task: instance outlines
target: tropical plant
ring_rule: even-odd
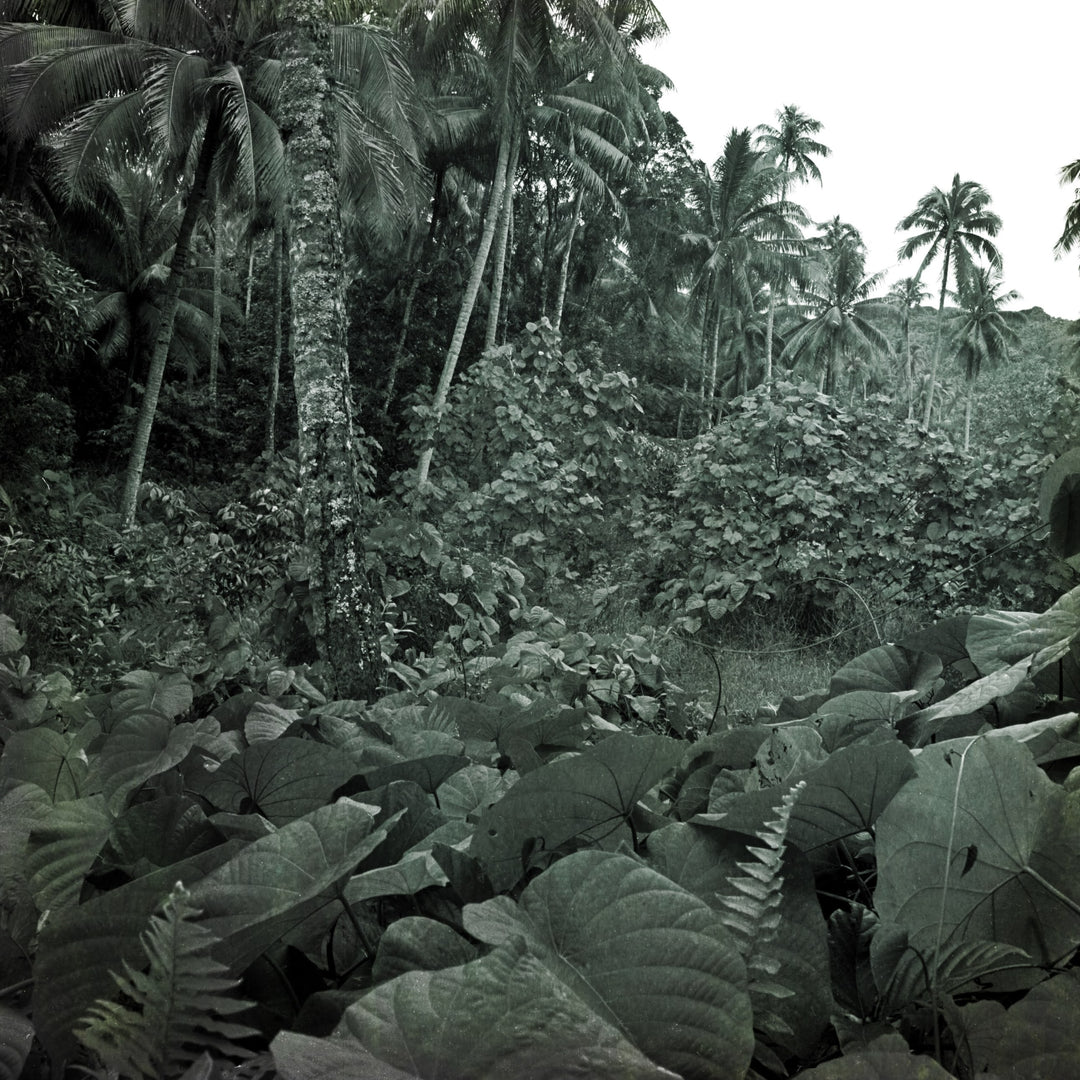
[[[1001,257],[992,240],[1001,229],[1001,219],[989,208],[990,194],[975,181],[963,181],[957,173],[948,192],[935,187],[920,199],[915,209],[897,224],[897,231],[915,228],[920,230],[903,242],[898,252],[899,259],[908,259],[921,249],[927,248],[915,276],[921,277],[926,268],[940,255],[942,263],[936,335],[929,377],[929,387],[922,420],[923,427],[929,428],[935,387],[941,357],[944,322],[944,309],[950,270],[954,271],[957,282],[961,282],[972,269],[974,256],[982,256],[992,265],[1000,267]]]
[[[1066,217],[1062,233],[1055,245],[1055,251],[1058,256],[1071,251],[1074,246],[1080,239],[1080,189],[1074,189],[1074,200],[1066,212]],[[1060,176],[1061,184],[1066,185],[1080,180],[1080,158],[1062,167]]]
[[[899,312],[901,339],[903,350],[907,406],[907,415],[909,420],[914,419],[915,399],[915,357],[910,338],[910,318],[912,309],[918,309],[928,294],[923,288],[919,277],[906,277],[894,283],[885,301],[896,306]]]
[[[761,124],[756,129],[755,148],[771,156],[781,172],[781,201],[786,203],[791,181],[803,182],[812,178],[821,183],[821,174],[814,157],[827,157],[831,152],[829,148],[812,137],[822,130],[823,124],[801,112],[794,104],[779,109],[776,114],[777,125]],[[768,322],[765,351],[765,382],[772,380],[773,332],[775,309],[775,296],[770,292]],[[779,283],[782,301],[786,296],[787,278],[782,278]]]
[[[982,370],[1008,360],[1010,356],[1009,345],[1019,343],[1018,333],[1007,323],[1000,306],[1020,298],[1016,290],[1002,291],[1000,273],[992,267],[977,267],[963,280],[954,295],[960,310],[953,320],[952,337],[958,360],[963,370],[966,387],[964,417],[964,450],[970,449],[970,432],[976,380]]]

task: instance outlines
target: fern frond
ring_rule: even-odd
[[[226,975],[226,968],[208,955],[218,938],[193,920],[200,914],[190,903],[188,891],[179,882],[163,905],[162,913],[151,918],[149,930],[141,936],[149,967],[139,972],[125,961],[123,974],[112,973],[121,993],[119,1000],[95,1002],[75,1033],[84,1046],[97,1053],[108,1068],[135,1080],[145,1077],[167,1078],[180,1076],[205,1050],[233,1061],[251,1056],[234,1041],[256,1033],[252,1028],[222,1019],[247,1007],[251,1003],[225,995],[236,983]]]

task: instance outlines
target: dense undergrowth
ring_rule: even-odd
[[[0,1078],[38,1075],[431,1077],[1074,1076],[1079,1062],[1065,1036],[1080,1018],[1080,849],[1075,828],[1080,750],[1080,590],[1070,589],[1080,468],[1066,449],[1076,407],[1067,391],[1040,429],[972,457],[894,417],[886,400],[846,406],[785,382],[739,399],[714,431],[679,445],[635,434],[633,381],[561,352],[557,337],[538,325],[517,348],[494,351],[468,371],[445,418],[448,448],[429,490],[370,497],[367,561],[384,597],[385,693],[373,702],[333,700],[305,625],[309,608],[293,460],[284,454],[219,487],[145,486],[138,531],[119,532],[109,486],[47,470],[4,496],[0,613]],[[819,681],[753,715],[737,715],[674,676],[669,655],[716,656],[771,618],[793,635],[867,643]]]

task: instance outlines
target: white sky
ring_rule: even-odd
[[[905,234],[894,228],[935,185],[947,191],[955,174],[985,186],[1004,225],[996,241],[1003,256],[1003,284],[1022,295],[1015,308],[1039,306],[1055,316],[1080,318],[1080,252],[1055,260],[1053,249],[1074,194],[1059,184],[1060,167],[1080,157],[1080,81],[1077,77],[1076,43],[1080,38],[1079,0],[1024,0],[1006,5],[1000,0],[800,0],[767,0],[755,5],[714,0],[654,0],[670,28],[667,38],[642,48],[643,59],[664,71],[677,86],[661,103],[680,120],[699,157],[711,164],[721,153],[730,129],[775,122],[777,109],[790,103],[825,125],[817,138],[833,151],[819,163],[824,183],[801,186],[793,193],[816,222],[838,215],[859,229],[869,250],[867,272],[888,271],[888,283],[916,272],[917,259],[898,266],[895,253]],[[932,290],[935,267],[923,278]]]

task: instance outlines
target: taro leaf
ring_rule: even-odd
[[[743,1077],[754,1048],[753,1024],[744,964],[732,937],[708,905],[661,874],[624,854],[585,850],[560,859],[527,886],[520,899],[520,920],[528,946],[599,1015],[624,1031],[644,1054],[689,1080]],[[464,925],[475,937],[480,927],[472,918],[472,907],[464,908]],[[513,917],[506,908],[505,933],[510,940],[515,934]]]
[[[894,1050],[890,1045],[878,1050],[873,1043],[867,1047],[854,1050],[844,1056],[811,1069],[799,1072],[799,1080],[953,1080],[953,1076],[932,1058],[924,1055],[912,1055],[906,1047]]]
[[[451,846],[438,843],[432,846],[432,855],[447,876],[449,885],[457,895],[462,903],[478,903],[493,896],[493,889],[479,862],[469,854]]]
[[[405,760],[428,757],[443,756],[461,757],[465,744],[455,735],[444,731],[422,729],[417,731],[406,730],[394,733],[394,746]]]
[[[478,811],[483,811],[502,797],[514,782],[513,776],[507,777],[497,769],[478,764],[472,764],[456,772],[441,784],[436,793],[439,806],[448,817],[466,820]]]
[[[769,1001],[769,1008],[788,1025],[791,1032],[775,1040],[786,1050],[803,1058],[813,1049],[828,1023],[833,1003],[829,988],[829,957],[826,941],[826,928],[809,863],[801,853],[789,846],[784,855],[779,927],[768,948],[768,956],[781,964],[769,980],[792,991],[792,996]],[[744,874],[738,863],[747,861],[747,844],[754,841],[742,834],[673,823],[649,835],[647,845],[650,864],[662,874],[706,902],[713,910],[727,911],[721,897],[737,897],[741,894],[731,880]]]
[[[181,672],[161,674],[143,670],[137,670],[124,675],[120,680],[122,688],[112,695],[112,710],[116,717],[130,716],[140,712],[159,712],[172,719],[184,712],[191,706],[193,698],[193,686],[187,675]]]
[[[231,859],[190,888],[192,905],[204,912],[200,923],[220,939],[214,954],[234,972],[240,972],[263,951],[327,905],[336,902],[334,891],[353,871],[357,864],[385,838],[386,825],[373,831],[374,819],[369,810],[350,800],[344,799],[319,809],[250,844]]]
[[[380,867],[352,876],[344,888],[344,898],[351,906],[373,898],[393,895],[412,896],[426,888],[445,885],[449,879],[429,852],[418,852],[407,855],[391,866]]]
[[[771,733],[771,728],[759,724],[738,727],[708,735],[694,743],[687,753],[676,779],[690,774],[698,768],[714,763],[721,767],[738,770],[752,767],[758,749]]]
[[[31,829],[25,863],[28,885],[40,912],[76,905],[86,875],[107,839],[113,823],[101,795],[55,804]]]
[[[1036,763],[1041,765],[1060,760],[1080,756],[1080,714],[1068,713],[1062,715],[991,730],[982,735],[936,742],[935,746],[961,751],[975,738],[1006,738],[1014,740],[1028,749]]]
[[[87,770],[86,756],[71,735],[65,735],[51,729],[41,727],[13,733],[6,742],[0,764],[0,781],[26,782],[35,784],[47,793],[52,801],[57,802],[78,798],[84,792]]]
[[[293,709],[286,709],[273,702],[260,700],[255,703],[244,722],[244,735],[249,743],[279,738],[300,719],[300,711]]]
[[[17,1080],[23,1073],[23,1068],[32,1047],[34,1035],[34,1027],[26,1017],[12,1009],[0,1004],[0,1080]]]
[[[355,1042],[324,1038],[284,1031],[276,1035],[270,1046],[277,1075],[283,1080],[342,1080],[349,1077],[362,1078],[366,1080],[415,1080],[416,1074],[412,1071],[404,1072],[376,1058]]]
[[[77,1049],[73,1029],[91,1004],[99,998],[111,999],[117,989],[109,969],[122,970],[123,960],[138,966],[145,960],[140,938],[151,916],[179,880],[189,885],[237,852],[239,844],[229,842],[178,864],[171,865],[92,899],[80,906],[53,913],[44,926],[35,963],[35,980],[32,1005],[38,1035],[56,1066]]]
[[[365,860],[368,865],[360,866],[360,870],[392,865],[400,860],[405,853],[419,845],[450,819],[433,805],[432,797],[414,783],[407,781],[396,781],[383,788],[360,793],[362,801],[380,807],[376,822],[381,825],[394,819],[384,843],[377,848],[370,859]]]
[[[110,838],[109,851],[110,861],[136,877],[150,869],[169,865],[209,848],[220,842],[221,834],[207,819],[200,805],[188,796],[167,796],[131,806],[115,821]]]
[[[234,812],[258,812],[276,825],[283,825],[328,804],[334,791],[353,775],[354,769],[338,750],[307,739],[284,737],[276,740],[256,743],[224,763],[214,772],[192,787],[219,809]]]
[[[996,699],[1012,692],[1028,677],[1032,657],[1028,656],[1012,666],[998,670],[969,684],[950,696],[901,721],[897,728],[901,738],[910,746],[923,746],[932,735],[943,728],[943,722],[949,718],[975,713]]]
[[[160,713],[140,712],[125,717],[114,725],[104,745],[95,757],[89,778],[91,789],[104,791],[110,811],[117,813],[122,809],[128,795],[148,779],[178,765],[188,754],[195,743],[196,729],[191,723],[177,723]]]
[[[973,1058],[1003,1080],[1073,1080],[1080,1075],[1080,1045],[1076,1034],[1080,1026],[1080,978],[1074,970],[1060,973],[1035,987],[1002,1015],[1001,1009],[962,1010]]]
[[[25,637],[18,631],[15,623],[8,615],[0,613],[0,655],[5,655],[19,651],[25,643]]]
[[[1031,670],[1035,673],[1066,656],[1072,643],[1080,634],[1080,586],[1060,597],[1049,609],[1041,613],[993,611],[971,617],[966,644],[971,658],[981,673],[988,674],[1025,657],[1033,656]]]
[[[1040,487],[1039,506],[1041,519],[1050,524],[1049,546],[1060,558],[1067,559],[1080,553],[1080,451],[1074,449],[1059,457],[1048,470]]]
[[[496,891],[501,892],[513,886],[523,875],[522,852],[528,840],[538,838],[549,852],[570,840],[589,843],[613,850],[620,842],[634,839],[628,820],[637,801],[665,775],[681,757],[684,749],[677,741],[660,735],[640,736],[619,732],[576,756],[546,764],[518,780],[500,801],[483,813],[478,821],[470,853],[481,861]]]
[[[672,1074],[645,1058],[618,1029],[592,1010],[519,941],[499,947],[486,956],[463,965],[435,972],[411,971],[374,988],[348,1008],[333,1037],[341,1046],[361,1045],[392,1065],[427,1080],[559,1080],[575,1075],[600,1080],[675,1080]]]
[[[11,788],[0,799],[0,909],[14,904],[19,893],[26,888],[25,867],[26,845],[32,828],[50,813],[53,805],[41,788],[34,784],[24,783]]]
[[[913,710],[910,701],[915,695],[915,691],[907,691],[891,693],[868,690],[854,690],[830,698],[821,704],[816,712],[815,717],[833,717],[852,718],[858,720],[876,720],[886,724],[891,724]]]
[[[966,640],[971,615],[960,615],[941,620],[922,630],[906,636],[898,644],[911,652],[932,654],[938,656],[945,667],[962,660],[968,659]]]
[[[876,846],[878,877],[874,903],[881,918],[907,929],[911,945],[927,955],[962,941],[998,942],[1027,950],[1038,964],[1050,964],[1080,945],[1080,841],[1064,791],[1045,776],[1026,749],[1006,738],[979,738],[960,751],[928,746],[915,760],[917,776],[896,794],[877,821]]]
[[[916,774],[910,751],[891,738],[887,741],[855,744],[836,751],[820,766],[804,776],[806,783],[793,808],[788,833],[788,840],[805,852],[871,828],[892,797]]]
[[[767,740],[760,746],[755,757],[755,765],[758,778],[762,787],[768,787],[798,779],[827,757],[820,735],[811,725],[791,725],[774,729]]]
[[[438,754],[430,756],[414,758],[397,763],[365,770],[362,775],[372,789],[380,788],[396,781],[408,781],[414,783],[427,793],[434,793],[445,780],[470,764],[469,759],[464,757],[446,754]]]
[[[372,969],[372,978],[379,983],[409,971],[417,970],[434,971],[467,963],[478,957],[478,949],[450,926],[429,918],[411,916],[396,920],[382,935]]]
[[[873,1015],[878,995],[870,960],[871,942],[878,924],[877,916],[872,910],[853,901],[847,908],[834,910],[828,920],[829,961],[832,988],[838,1005],[853,1016],[867,1020]]]
[[[925,652],[914,652],[892,643],[871,649],[846,664],[833,675],[829,685],[830,696],[837,696],[854,691],[865,690],[891,694],[911,692],[917,697],[930,690],[941,673],[943,663],[939,657]]]

